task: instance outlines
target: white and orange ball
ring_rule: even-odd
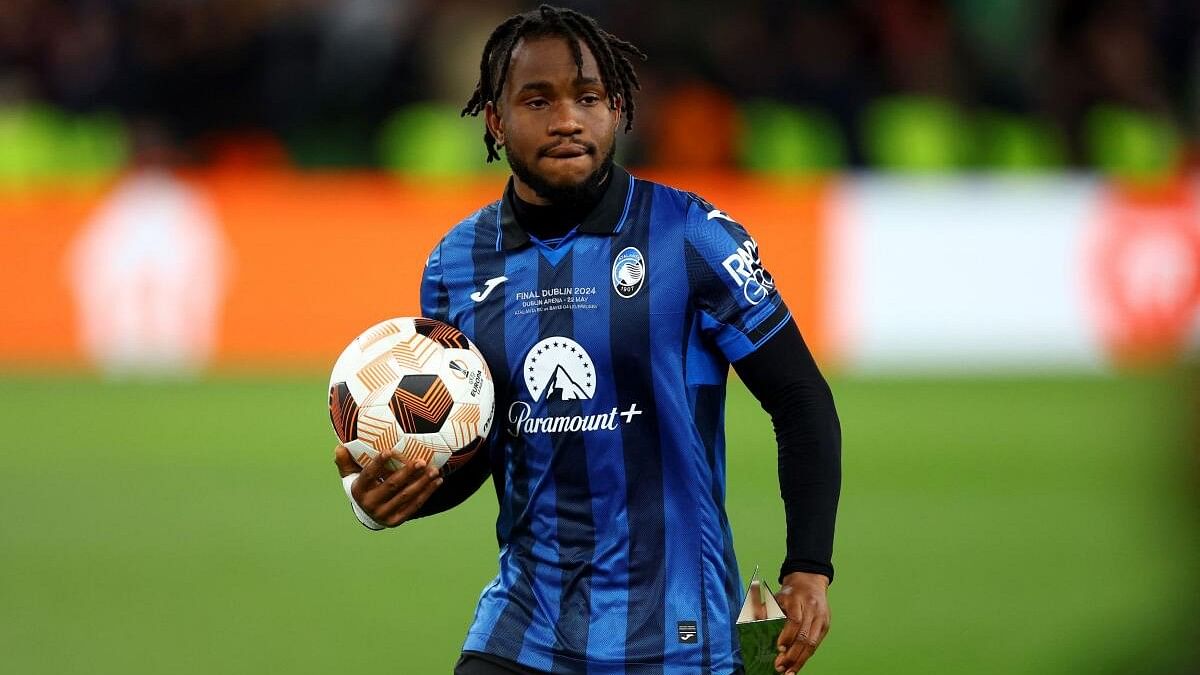
[[[351,342],[336,361],[329,383],[329,410],[335,433],[361,466],[384,450],[393,450],[394,462],[403,463],[420,459],[448,474],[466,462],[486,440],[494,418],[494,388],[490,372],[479,350],[457,329],[438,320],[406,317],[386,320],[369,328]]]

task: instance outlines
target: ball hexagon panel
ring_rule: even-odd
[[[329,407],[331,420],[339,440],[344,444],[357,438],[358,406],[351,394],[349,388],[345,382],[339,382],[331,386],[329,393]]]
[[[442,437],[449,448],[463,448],[472,443],[480,436],[481,409],[478,404],[462,402],[454,403],[454,405],[441,432]]]
[[[388,353],[392,361],[405,373],[425,373],[436,372],[440,366],[442,349],[438,343],[419,334],[416,334],[399,339],[392,343]]]
[[[370,353],[377,344],[390,337],[401,334],[404,328],[404,322],[396,320],[387,320],[375,325],[365,331],[358,337],[356,341],[359,348],[363,353]]]
[[[415,332],[410,320],[394,319],[377,324],[355,339],[347,349],[355,356],[358,364],[366,364],[388,354],[395,344],[413,338]]]
[[[365,405],[360,409],[358,421],[358,434],[360,439],[368,444],[377,452],[381,452],[394,448],[399,440],[400,432],[395,417],[387,403],[379,404]]]
[[[463,334],[455,328],[440,321],[423,318],[415,318],[413,322],[416,332],[424,336],[446,348],[468,349],[469,342]]]
[[[402,431],[409,434],[428,434],[440,432],[453,404],[453,399],[446,386],[437,375],[429,374],[403,376],[397,386],[389,404]]]
[[[384,352],[360,367],[354,377],[360,382],[363,391],[374,392],[384,387],[391,381],[398,379],[402,374],[388,352]]]
[[[351,395],[355,401],[360,403],[370,391],[361,381],[358,377],[358,372],[368,360],[364,360],[363,356],[356,343],[351,343],[342,353],[337,360],[332,371],[329,385],[331,389],[338,383],[345,383]]]
[[[442,444],[440,438],[434,438],[432,443],[424,441],[421,436],[407,436],[403,440],[397,456],[400,461],[406,464],[414,461],[421,460],[425,462],[427,466],[442,466],[450,453]]]
[[[375,459],[378,454],[374,448],[361,439],[357,439],[345,444],[354,459],[360,466],[365,468],[369,462]],[[387,469],[391,471],[398,470],[402,465],[394,458],[387,462]]]
[[[362,467],[377,454],[373,447],[361,439],[355,439],[344,444],[351,454],[354,460]]]
[[[447,460],[445,466],[445,472],[450,473],[459,468],[469,460],[484,443],[485,438],[478,438],[467,446],[451,454]]]

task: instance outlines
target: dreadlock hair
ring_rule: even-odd
[[[543,5],[536,10],[512,16],[497,26],[485,44],[480,65],[480,77],[473,94],[460,114],[477,116],[489,102],[499,101],[506,80],[513,49],[522,38],[557,36],[567,40],[581,78],[583,62],[579,41],[585,42],[596,59],[602,81],[608,93],[610,108],[615,109],[618,98],[623,102],[627,133],[632,127],[635,107],[633,93],[640,85],[630,58],[646,59],[646,55],[633,45],[601,29],[595,19],[570,9]],[[485,127],[484,142],[488,151],[487,162],[501,159],[493,135]]]

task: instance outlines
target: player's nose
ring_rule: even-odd
[[[560,135],[571,136],[579,134],[583,131],[583,126],[573,106],[569,105],[559,105],[554,107],[554,111],[550,121],[548,131],[550,135]]]

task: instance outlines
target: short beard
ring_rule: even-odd
[[[616,142],[615,138],[597,168],[578,185],[553,185],[523,162],[505,145],[505,156],[514,175],[531,188],[539,196],[556,206],[570,208],[592,204],[600,193],[612,168]]]

